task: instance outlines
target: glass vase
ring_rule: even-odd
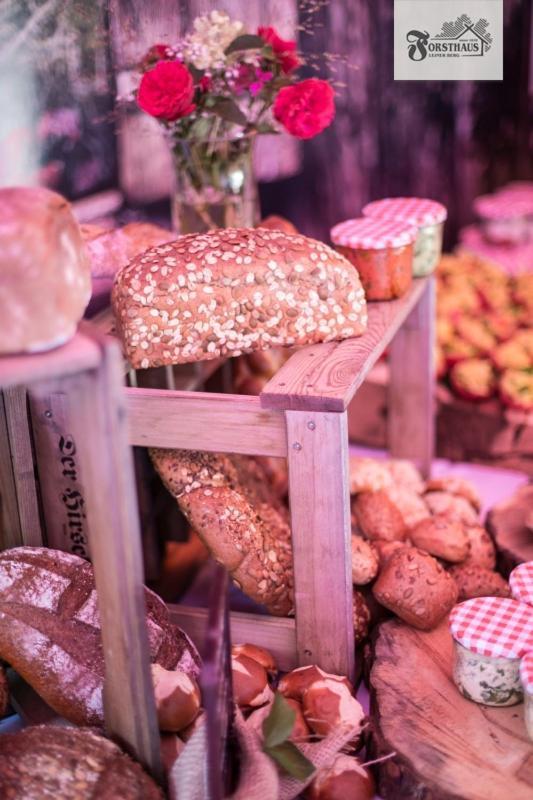
[[[175,230],[179,235],[201,232],[216,228],[241,227],[252,227],[259,221],[257,188],[253,172],[252,154],[253,136],[242,136],[238,138],[200,141],[174,140],[172,146],[175,170],[175,188],[172,200],[172,222]]]

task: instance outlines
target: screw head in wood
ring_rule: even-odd
[[[51,410],[47,410],[44,412],[44,416],[47,418],[52,418],[52,412]]]
[[[312,431],[316,429],[316,425],[313,421],[309,421],[307,424],[307,428]]]
[[[302,447],[302,445],[298,442],[294,442],[292,446],[295,451],[301,451]]]

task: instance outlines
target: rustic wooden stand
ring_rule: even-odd
[[[3,359],[0,374],[11,385],[32,383],[34,406],[33,427],[53,425],[56,414],[62,418],[57,429],[72,432],[82,476],[70,476],[85,499],[91,551],[101,603],[107,679],[106,716],[110,730],[119,734],[153,770],[158,768],[155,714],[149,681],[146,633],[142,620],[141,580],[142,570],[131,461],[126,444],[281,457],[288,459],[295,580],[295,619],[234,613],[231,618],[233,640],[262,644],[274,653],[282,670],[316,662],[328,671],[354,676],[348,460],[347,407],[374,363],[390,344],[391,379],[390,448],[393,455],[412,458],[428,474],[433,450],[433,344],[434,292],[432,279],[417,279],[409,293],[395,302],[369,304],[369,330],[360,338],[302,348],[294,354],[267,385],[259,397],[187,391],[134,388],[119,389],[124,372],[117,346],[84,328],[72,342],[54,353],[21,359]],[[7,540],[13,543],[41,543],[27,420],[14,422],[14,409],[24,401],[5,392],[5,436],[13,461],[12,497],[7,504],[13,513],[12,528],[19,526],[19,535]],[[206,624],[205,609],[169,606],[173,619],[199,642]],[[26,520],[32,533],[29,541],[24,535]],[[2,482],[9,487],[9,475]]]

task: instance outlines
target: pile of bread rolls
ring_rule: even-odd
[[[304,796],[309,800],[335,800],[341,796],[355,800],[371,800],[374,795],[374,784],[372,776],[355,755],[363,745],[363,733],[366,721],[363,708],[353,695],[353,688],[346,677],[326,673],[315,665],[301,667],[279,677],[275,659],[266,649],[249,644],[240,644],[232,647],[232,668],[234,699],[246,716],[248,725],[263,739],[263,723],[272,709],[275,691],[280,693],[295,713],[294,723],[289,738],[296,745],[318,741],[341,728],[350,728],[354,730],[354,737],[344,752],[338,754],[333,763],[317,771]]]
[[[458,477],[440,478],[424,482],[413,465],[406,461],[352,457],[350,461],[350,485],[352,516],[352,577],[355,585],[372,584],[373,599],[411,625],[424,630],[432,629],[446,616],[457,601],[484,595],[509,596],[509,585],[495,570],[496,558],[493,542],[479,520],[480,502],[473,486],[467,481]]]

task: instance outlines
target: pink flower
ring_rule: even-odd
[[[137,96],[137,102],[141,109],[152,116],[167,121],[173,121],[189,114],[196,108],[193,103],[194,87],[192,75],[182,63],[175,61],[160,61],[151,69],[143,74]]]
[[[259,67],[255,67],[249,64],[241,64],[239,67],[239,72],[234,84],[234,90],[237,95],[243,94],[244,91],[248,90],[252,96],[256,96],[261,90],[264,84],[273,79],[273,72],[263,70]]]
[[[291,72],[299,66],[300,61],[296,53],[296,42],[291,40],[285,40],[281,38],[273,27],[259,27],[257,33],[266,43],[270,44],[283,72],[287,74]]]
[[[159,60],[171,60],[173,57],[169,47],[163,43],[157,43],[151,46],[143,57],[140,63],[140,68],[142,72],[145,72],[153,67]]]
[[[335,115],[334,92],[328,81],[312,78],[282,88],[277,94],[273,109],[274,116],[286,129],[290,134],[300,139],[308,139],[314,137],[330,125]]]
[[[212,79],[205,75],[200,79],[199,83],[199,87],[202,92],[206,92],[210,90],[212,83]]]

